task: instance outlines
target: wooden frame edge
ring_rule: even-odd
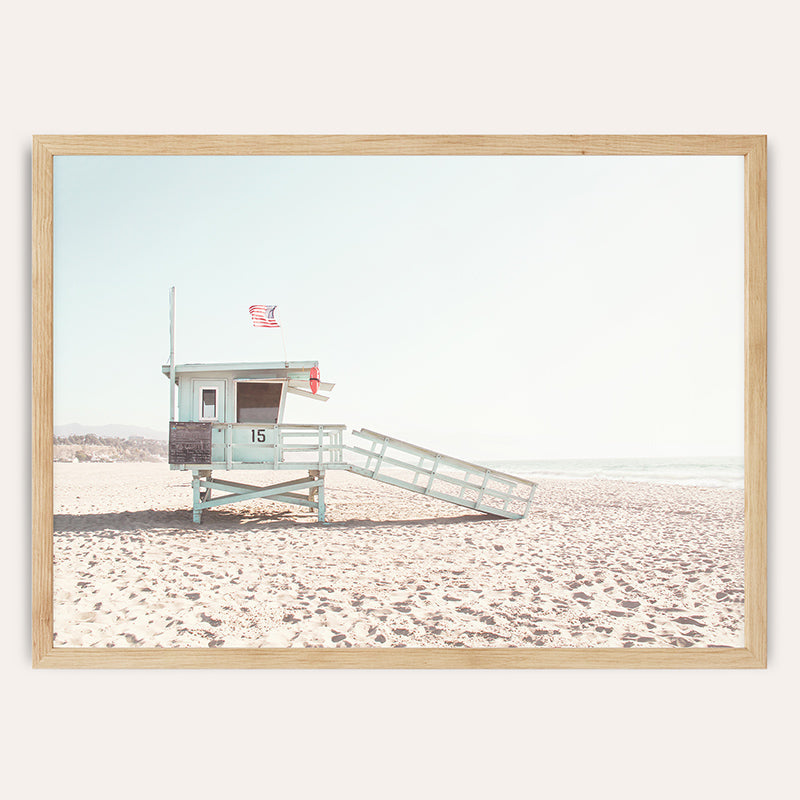
[[[466,667],[489,669],[527,668],[765,668],[767,664],[767,192],[767,136],[755,135],[733,136],[522,135],[500,136],[296,136],[40,136],[32,137],[32,376],[32,663],[37,668],[296,668],[447,669]],[[519,649],[355,649],[342,650],[158,649],[82,649],[53,647],[53,466],[52,461],[53,391],[53,157],[57,155],[125,155],[396,154],[416,152],[434,155],[744,155],[745,179],[745,648],[608,648],[523,650]]]
[[[767,136],[753,137],[745,157],[745,482],[745,644],[761,667],[767,666],[767,427]]]
[[[353,154],[358,155],[384,155],[414,151],[430,155],[700,155],[748,155],[763,137],[748,135],[650,135],[637,136],[615,135],[337,135],[92,135],[36,136],[36,140],[53,155],[222,155],[237,154],[260,155],[300,154],[319,155]]]
[[[155,669],[172,668],[205,669],[235,668],[242,669],[326,669],[349,668],[384,669],[450,669],[459,668],[496,669],[617,669],[621,668],[650,669],[683,669],[760,668],[764,666],[750,650],[742,648],[683,648],[595,648],[589,649],[547,648],[539,650],[507,649],[423,648],[327,649],[320,648],[290,649],[196,649],[192,648],[92,649],[52,647],[35,666],[51,668],[122,668]]]
[[[31,461],[32,474],[32,657],[34,666],[44,666],[46,657],[53,649],[53,538],[53,474],[52,451],[53,415],[52,391],[53,383],[52,273],[53,251],[53,154],[39,137],[34,137],[32,144],[32,363],[31,367],[32,397]]]

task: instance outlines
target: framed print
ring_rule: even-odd
[[[762,136],[36,136],[33,143],[33,656],[36,667],[717,668],[766,666],[766,138]]]

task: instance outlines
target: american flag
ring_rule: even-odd
[[[251,305],[249,308],[252,322],[254,327],[273,328],[280,327],[275,317],[275,312],[278,306],[272,305]]]

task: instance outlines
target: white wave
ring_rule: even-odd
[[[531,480],[613,480],[637,483],[669,484],[715,488],[744,488],[744,469],[742,459],[716,459],[705,460],[632,459],[628,461],[623,459],[605,460],[519,461],[487,462],[487,465]]]

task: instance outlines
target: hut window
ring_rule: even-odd
[[[237,382],[237,422],[277,424],[283,385],[278,383]]]
[[[217,410],[217,388],[204,388],[201,390],[200,417],[201,420],[216,420],[218,415]]]

